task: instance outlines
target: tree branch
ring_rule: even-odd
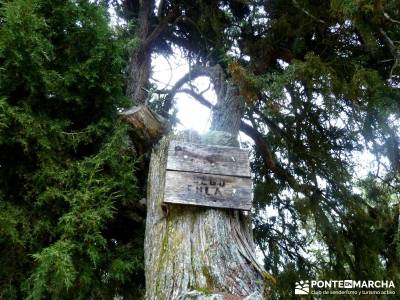
[[[384,10],[383,13],[383,14],[385,18],[386,19],[391,22],[395,23],[400,24],[400,21],[395,20],[390,17]]]
[[[185,93],[189,95],[199,102],[199,103],[212,110],[213,106],[209,101],[205,99],[203,95],[197,93],[191,89],[181,89],[176,93]]]
[[[326,22],[316,17],[302,7],[300,5],[296,0],[292,0],[293,4],[299,9],[302,11],[308,16],[316,21],[320,23],[325,24]]]
[[[268,168],[278,176],[285,179],[288,183],[295,191],[300,192],[307,194],[314,190],[314,187],[306,185],[302,185],[298,183],[296,179],[279,164],[277,159],[271,150],[269,145],[262,134],[253,127],[241,121],[240,126],[240,130],[251,138],[254,142],[258,151],[259,151],[266,166]],[[208,108],[212,109],[214,106],[201,95],[189,89],[182,89],[177,92],[182,92],[186,93],[191,96],[195,99],[200,103]]]
[[[390,71],[389,78],[392,78],[394,70],[399,66],[400,56],[400,49],[397,49],[396,45],[394,43],[384,30],[381,27],[379,30],[382,35],[383,36],[385,41],[388,46],[390,51],[393,56],[395,61],[394,62],[393,66],[392,66]]]
[[[177,81],[175,84],[169,91],[165,98],[163,109],[166,114],[168,113],[172,106],[172,101],[175,95],[182,86],[191,81],[201,76],[205,76],[209,74],[209,72],[208,68],[200,66],[195,66],[195,67]]]
[[[162,18],[158,25],[155,28],[143,42],[141,46],[142,49],[146,49],[152,45],[166,30],[170,22],[171,22],[180,16],[181,12],[178,8],[174,8],[169,11],[168,12],[166,16]]]

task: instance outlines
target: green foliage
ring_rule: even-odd
[[[254,208],[254,236],[264,256],[265,267],[278,282],[272,289],[272,299],[293,299],[294,281],[309,279],[372,279],[397,280],[400,272],[398,212],[400,173],[400,89],[399,27],[400,13],[397,1],[346,0],[316,1],[305,0],[287,1],[193,1],[181,0],[177,1],[161,1],[161,16],[177,10],[180,14],[154,43],[151,51],[163,54],[173,52],[174,47],[179,47],[190,62],[206,66],[220,64],[246,101],[246,113],[244,118],[256,131],[253,166],[255,188]],[[140,8],[140,1],[121,1],[125,5],[124,16],[140,25],[135,14]],[[370,175],[359,174],[359,160],[373,156]],[[155,27],[161,22],[153,10],[148,22]],[[158,108],[163,103],[154,98],[153,105]],[[157,2],[149,1],[154,8]]]
[[[138,300],[143,291],[143,220],[138,217],[138,201],[142,195],[135,172],[138,160],[128,140],[127,128],[118,119],[118,109],[127,106],[127,100],[123,95],[123,69],[125,65],[125,49],[109,27],[105,8],[88,1],[73,1],[20,0],[1,2],[0,13],[0,245],[0,299],[95,299],[99,298],[112,299],[115,295]]]
[[[314,12],[313,17],[299,18],[296,26],[287,13],[274,8],[278,19],[273,21],[272,28],[263,39],[270,41],[275,38],[276,31],[283,34],[280,23],[285,22],[288,32],[297,32],[296,40],[311,38],[301,53],[298,44],[284,43],[293,56],[284,67],[282,62],[259,75],[257,80],[265,94],[255,106],[249,108],[248,117],[255,127],[265,133],[265,141],[272,147],[275,169],[267,168],[261,152],[255,147],[255,160],[252,167],[256,177],[255,196],[256,210],[255,223],[255,237],[265,256],[265,266],[277,279],[277,285],[273,287],[272,298],[293,298],[292,290],[295,281],[307,279],[324,279],[347,278],[363,280],[373,279],[380,280],[389,278],[398,283],[400,266],[398,229],[399,215],[398,209],[399,197],[399,102],[398,75],[389,78],[389,69],[380,62],[387,48],[379,40],[379,30],[386,30],[394,36],[399,33],[389,24],[378,23],[377,19],[371,16],[381,13],[364,1],[331,1],[331,9],[327,11],[313,9],[311,2],[301,1],[308,12]],[[365,156],[373,154],[375,158],[369,176],[364,179],[358,172],[356,157]],[[274,213],[266,218],[262,212],[265,207]]]
[[[219,63],[238,86],[247,100],[246,121],[261,134],[254,149],[253,173],[255,186],[254,235],[264,257],[265,267],[278,282],[272,288],[272,299],[289,299],[293,297],[294,281],[308,279],[370,279],[400,280],[399,184],[400,156],[399,27],[400,13],[397,1],[343,0],[321,1],[298,0],[294,1],[180,1],[161,1],[161,16],[181,12],[151,44],[150,52],[171,55],[177,46],[190,61],[208,66]],[[0,298],[111,299],[116,296],[137,300],[143,293],[143,208],[139,203],[146,174],[142,174],[127,138],[127,129],[118,121],[117,110],[127,105],[123,93],[123,71],[126,63],[125,56],[137,48],[141,41],[131,36],[141,25],[138,12],[142,1],[119,1],[118,13],[129,21],[117,34],[109,28],[104,5],[82,1],[17,0],[0,2],[0,256]],[[375,157],[369,176],[360,176],[355,159],[362,153]],[[164,22],[156,14],[155,1],[150,1],[149,26],[151,30]],[[162,101],[153,100],[152,105],[160,109]]]
[[[220,64],[238,87],[247,104],[246,119],[260,134],[255,140],[253,168],[255,187],[255,238],[264,255],[265,267],[278,280],[272,291],[272,299],[287,299],[293,297],[294,281],[317,278],[326,279],[385,279],[399,280],[398,197],[400,178],[400,108],[399,104],[400,90],[399,46],[400,34],[399,27],[400,13],[397,1],[359,1],[353,0],[311,1],[306,0],[288,1],[251,1],[246,4],[235,1],[173,1],[164,1],[165,7],[175,5],[185,11],[188,21],[180,20],[172,33],[163,36],[163,40],[180,47],[187,56],[205,65]],[[373,157],[370,175],[360,175],[356,157]]]

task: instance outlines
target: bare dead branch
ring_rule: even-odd
[[[385,18],[386,19],[391,22],[393,23],[400,24],[400,21],[398,21],[394,19],[392,19],[384,10],[383,14]]]

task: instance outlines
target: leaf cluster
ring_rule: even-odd
[[[123,94],[124,82],[123,77],[126,58],[124,46],[109,26],[105,7],[88,1],[73,1],[19,0],[1,2],[0,11],[0,253],[0,298],[5,299],[94,299],[100,298],[113,299],[116,295],[137,300],[143,293],[143,255],[142,250],[144,227],[139,200],[143,194],[136,173],[138,161],[132,143],[128,142],[128,129],[118,119],[118,110],[129,104]]]

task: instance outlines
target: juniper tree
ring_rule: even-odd
[[[117,295],[138,300],[143,290],[143,220],[139,200],[142,196],[141,179],[137,179],[135,172],[138,160],[127,138],[127,127],[119,121],[118,110],[128,105],[124,94],[123,75],[126,53],[125,47],[110,28],[106,7],[87,1],[71,1],[19,0],[1,2],[0,7],[0,254],[0,299],[112,299]]]
[[[245,101],[245,108],[241,118],[240,129],[254,140],[254,156],[253,167],[255,186],[254,233],[264,257],[265,267],[272,274],[273,298],[291,298],[295,280],[306,278],[352,278],[356,279],[387,278],[398,280],[399,242],[398,180],[399,150],[399,101],[399,47],[399,11],[395,1],[161,1],[157,2],[121,1],[120,14],[135,24],[136,33],[141,33],[139,52],[151,60],[151,54],[171,55],[175,46],[182,50],[192,69],[171,88],[159,92],[166,96],[149,101],[166,117],[173,107],[175,93],[183,91],[211,109],[212,104],[188,84],[196,78],[209,75],[208,68],[218,65],[223,69],[225,86],[233,84]],[[375,155],[375,166],[367,179],[360,180],[355,158],[366,150]],[[144,74],[146,86],[149,84],[149,63],[144,71],[134,55],[130,61],[130,70],[137,70],[128,74],[128,83],[138,90],[136,75]],[[276,210],[275,216],[268,216],[263,212],[267,206]],[[145,98],[133,97],[132,102],[143,102]]]
[[[215,88],[222,100],[228,87],[243,101],[235,113],[235,132],[239,129],[254,141],[254,158],[252,164],[255,188],[253,219],[255,237],[264,258],[266,272],[264,279],[272,289],[271,298],[291,298],[295,281],[307,278],[336,279],[399,279],[399,40],[400,13],[396,1],[252,1],[232,0],[216,1],[118,1],[117,12],[128,21],[124,33],[130,34],[131,42],[120,41],[108,27],[104,6],[86,1],[18,1],[1,3],[0,40],[0,148],[0,175],[1,289],[3,298],[111,298],[120,295],[126,298],[138,298],[143,284],[143,208],[138,203],[146,186],[146,160],[137,161],[134,152],[143,154],[149,148],[134,138],[128,142],[126,128],[117,121],[117,109],[133,104],[148,104],[173,123],[174,98],[177,92],[184,92],[216,112],[227,113],[222,105],[215,107],[189,84],[197,77],[216,75],[209,70],[220,69],[219,77],[214,77]],[[172,55],[176,46],[184,52],[191,70],[169,89],[156,91],[164,97],[151,97],[151,55]],[[365,150],[375,156],[374,165],[367,177],[359,179],[356,157]],[[186,287],[206,293],[215,291],[216,275],[203,269],[200,275],[207,279],[204,286]],[[123,44],[129,45],[129,61],[124,61]],[[215,116],[214,128],[222,125]],[[125,66],[127,71],[124,86],[123,73]]]

